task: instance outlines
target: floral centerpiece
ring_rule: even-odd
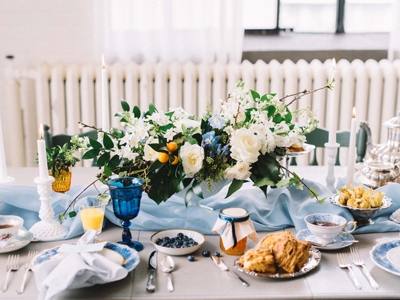
[[[207,182],[208,191],[212,189],[213,183],[226,179],[232,179],[226,197],[240,189],[244,182],[251,181],[267,195],[267,186],[273,187],[296,186],[301,190],[304,183],[301,178],[284,167],[279,162],[286,153],[286,148],[295,143],[305,142],[305,134],[315,129],[318,124],[315,113],[308,108],[292,111],[287,106],[306,95],[325,88],[331,89],[332,85],[327,83],[324,87],[312,91],[307,90],[278,99],[274,94],[260,95],[255,91],[244,88],[244,83],[240,81],[225,101],[221,101],[221,109],[213,113],[209,105],[201,119],[197,119],[182,108],[172,109],[165,113],[150,104],[148,111],[142,113],[136,105],[132,110],[126,100],[121,100],[123,112],[117,113],[124,130],[114,129],[109,132],[99,130],[98,139],[74,137],[72,141],[84,154],[82,159],[92,159],[97,157],[97,166],[104,168],[98,176],[99,181],[106,182],[111,176],[139,176],[144,182],[144,188],[150,198],[159,204],[186,188],[185,201],[187,206],[193,195],[203,198],[202,182]],[[292,116],[308,115],[308,123],[302,127],[292,121]],[[310,196],[319,199],[314,189],[306,186],[310,191]],[[80,122],[81,128],[86,127],[98,129]],[[283,100],[290,97],[294,98],[286,104]],[[290,176],[286,177],[284,171],[289,172]]]

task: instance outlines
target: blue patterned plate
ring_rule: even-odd
[[[340,235],[333,237],[333,240],[337,242],[336,243],[328,245],[324,247],[313,246],[313,247],[325,250],[334,250],[344,248],[353,244],[354,238],[351,234],[340,234]],[[301,240],[307,241],[309,242],[314,241],[318,242],[317,237],[311,233],[308,229],[303,229],[297,233],[296,237]]]
[[[20,249],[28,245],[34,238],[33,234],[22,227],[18,232],[18,236],[17,236],[15,241],[11,242],[6,246],[4,248],[0,248],[0,253],[5,253],[15,251]]]
[[[103,250],[106,249],[112,250],[123,256],[123,260],[122,267],[126,269],[129,272],[133,270],[139,264],[140,260],[139,256],[136,250],[132,249],[127,246],[111,242],[107,242]],[[36,256],[35,260],[34,265],[38,265],[47,261],[60,253],[57,252],[60,245],[53,248],[45,250],[37,256]]]
[[[400,276],[400,268],[396,268],[395,265],[391,264],[387,257],[388,252],[393,249],[400,246],[400,240],[389,241],[391,242],[381,243],[374,246],[370,252],[370,256],[373,261],[376,265],[382,269],[395,275]]]

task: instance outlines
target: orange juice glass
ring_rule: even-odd
[[[90,229],[96,230],[98,235],[99,234],[100,234],[102,230],[103,223],[105,210],[105,205],[79,205],[80,209],[80,215],[83,227],[85,232]]]

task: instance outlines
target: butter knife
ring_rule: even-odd
[[[153,251],[150,255],[149,257],[148,268],[148,279],[146,287],[146,290],[151,293],[155,291],[155,280],[154,282],[157,265],[157,251]]]
[[[215,256],[212,255],[211,258],[212,260],[217,266],[219,268],[223,271],[227,271],[234,275],[241,283],[243,285],[247,287],[249,286],[249,284],[238,276],[235,272],[231,271],[226,265],[219,257]]]

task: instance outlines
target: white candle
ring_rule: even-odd
[[[336,121],[337,117],[335,106],[335,93],[336,95],[335,88],[335,83],[336,82],[332,83],[333,90],[328,93],[330,94],[329,101],[329,108],[328,113],[330,117],[329,118],[329,144],[333,145],[334,144],[336,143],[336,131],[337,125]],[[332,74],[332,78],[331,78],[329,83],[333,81],[331,80],[336,77],[336,63],[334,58],[333,57],[332,64],[333,70]]]
[[[102,130],[108,132],[109,130],[109,104],[108,83],[108,78],[107,71],[105,67],[105,64],[104,55],[102,55],[102,61],[103,67],[101,72],[102,86]]]
[[[347,167],[347,185],[353,183],[353,180],[355,168],[355,163],[356,143],[356,137],[357,119],[355,118],[356,114],[356,110],[354,106],[353,109],[353,117],[351,121],[351,130],[349,146],[348,164]]]
[[[7,177],[7,171],[5,154],[4,147],[4,143],[2,131],[1,118],[0,119],[0,182],[2,182],[6,181]]]
[[[41,139],[37,140],[38,150],[39,170],[39,175],[40,179],[45,180],[43,179],[48,179],[49,175],[48,176],[47,158],[45,141],[43,138],[43,126],[41,123],[40,128],[40,138]]]

